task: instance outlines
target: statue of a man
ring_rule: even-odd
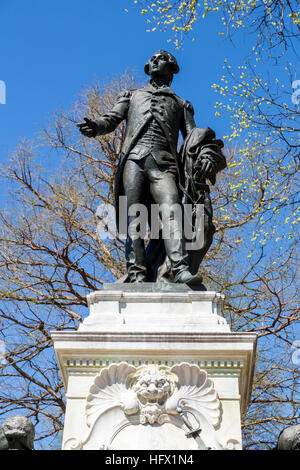
[[[143,204],[150,210],[151,204],[157,204],[159,208],[159,215],[162,225],[168,234],[167,239],[151,240],[147,248],[142,237],[132,237],[129,229],[126,244],[127,276],[129,282],[158,281],[162,276],[162,271],[169,272],[168,281],[193,285],[201,283],[201,277],[197,273],[200,262],[212,242],[213,227],[208,185],[205,184],[207,178],[214,182],[217,171],[225,167],[226,163],[221,151],[223,144],[215,139],[214,133],[210,128],[202,129],[197,128],[193,117],[194,111],[190,103],[178,97],[170,87],[174,75],[180,71],[175,56],[166,51],[158,50],[145,65],[145,73],[150,76],[149,83],[140,89],[122,92],[111,110],[96,121],[86,118],[78,126],[82,134],[88,137],[94,137],[112,132],[125,119],[127,123],[127,129],[115,181],[115,203],[118,222],[119,196],[124,194],[127,198],[127,210],[135,204]],[[186,251],[182,226],[182,213],[172,209],[183,203],[187,196],[193,204],[200,202],[206,205],[206,219],[205,242],[191,264],[192,255]],[[179,155],[177,149],[179,131],[185,140],[184,154]],[[135,222],[136,216],[129,213],[127,221],[129,227]],[[200,177],[195,183],[199,186],[191,185],[193,177],[197,172]],[[193,190],[197,197],[190,197]],[[192,165],[186,164],[192,158]]]

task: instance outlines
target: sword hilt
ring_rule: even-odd
[[[184,412],[182,408],[178,406],[176,410],[178,412],[185,424],[189,430],[185,435],[187,436],[185,437],[196,437],[201,431],[200,424],[198,420],[194,414],[190,411],[186,411],[186,413],[188,413],[192,414],[193,417],[197,423],[197,427],[195,428],[194,429],[188,417]]]

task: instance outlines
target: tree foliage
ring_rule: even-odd
[[[238,43],[243,37],[247,37],[247,46],[242,48],[239,67],[234,68],[224,56],[223,75],[217,82],[210,85],[221,95],[215,106],[217,116],[224,116],[230,120],[232,133],[224,138],[240,140],[237,144],[247,152],[249,141],[258,141],[260,145],[269,146],[269,152],[280,150],[289,165],[290,159],[299,161],[300,135],[299,121],[300,111],[300,83],[296,74],[299,58],[297,54],[300,29],[300,20],[299,1],[257,0],[205,0],[201,3],[197,0],[164,0],[160,1],[142,0],[134,0],[134,4],[146,18],[150,27],[149,32],[159,30],[166,32],[167,36],[176,48],[181,48],[186,40],[192,35],[193,40],[202,39],[201,26],[197,27],[197,22],[206,21],[207,14],[214,15],[214,25],[218,34],[225,39]],[[195,43],[195,48],[200,46]]]
[[[299,35],[300,15],[298,2],[293,0],[284,1],[274,0],[188,0],[132,0],[134,4],[140,8],[141,14],[145,16],[150,27],[149,32],[158,30],[169,33],[176,47],[182,46],[186,34],[192,33],[194,41],[197,35],[196,28],[197,23],[209,15],[215,14],[220,21],[218,34],[222,36],[226,34],[231,36],[236,30],[243,29],[256,34],[258,46],[266,43],[271,48],[280,46],[284,51],[288,48],[291,39]]]

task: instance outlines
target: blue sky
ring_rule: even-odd
[[[116,74],[122,74],[128,66],[134,68],[139,78],[144,79],[143,66],[148,57],[159,48],[166,48],[175,54],[181,67],[181,73],[175,77],[173,88],[182,98],[190,100],[194,105],[199,126],[211,125],[220,136],[228,131],[229,124],[215,117],[214,103],[217,97],[210,85],[221,78],[224,57],[230,57],[232,62],[239,63],[242,58],[245,46],[242,42],[234,46],[216,34],[216,25],[215,18],[209,18],[198,25],[199,38],[196,42],[188,41],[183,51],[174,51],[174,47],[167,40],[168,36],[159,32],[147,33],[145,20],[136,9],[130,8],[133,0],[114,0],[110,2],[99,0],[11,0],[0,3],[0,26],[1,56],[0,79],[6,82],[6,105],[0,105],[0,163],[7,161],[7,152],[13,149],[20,137],[32,138],[39,132],[52,112],[61,107],[68,109],[83,86],[93,83],[96,77],[103,83]],[[129,7],[128,14],[123,10]]]

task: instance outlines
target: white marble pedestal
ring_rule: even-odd
[[[255,358],[256,335],[252,333],[232,333],[222,314],[223,296],[215,292],[195,291],[183,285],[160,285],[148,283],[139,285],[113,284],[105,285],[103,290],[91,293],[88,297],[90,312],[77,331],[57,331],[52,333],[55,351],[65,386],[67,402],[63,442],[63,449],[145,449],[154,450],[173,449],[240,449],[242,445],[240,417],[247,407],[250,394]]]

